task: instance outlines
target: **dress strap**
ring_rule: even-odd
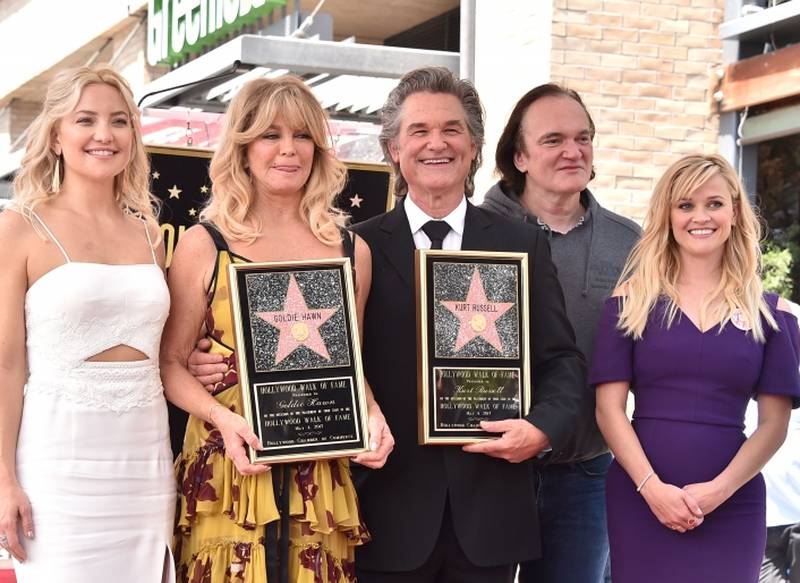
[[[206,222],[202,222],[201,224],[207,231],[211,237],[218,251],[230,251],[227,243],[220,231],[212,223]]]
[[[349,258],[351,262],[352,278],[355,291],[358,293],[358,280],[356,271],[355,252],[355,233],[347,229],[341,228],[342,242],[342,246],[345,256]]]
[[[216,292],[220,270],[220,263],[223,257],[223,253],[227,253],[230,259],[230,253],[228,245],[221,233],[211,222],[201,222],[200,224],[205,228],[212,240],[217,250],[217,254],[213,271],[207,292],[208,303],[207,308],[210,312]]]
[[[149,227],[146,220],[142,218],[142,222],[143,222],[147,239],[148,244],[154,264],[158,264],[154,248],[151,237],[149,231]]]
[[[346,229],[341,229],[342,245],[345,256],[351,260],[352,268],[355,269],[355,236],[353,232]]]
[[[67,263],[70,263],[71,261],[63,246],[62,245],[45,223],[32,209],[30,213],[38,222],[44,230],[48,236],[51,241],[56,245],[63,255]]]

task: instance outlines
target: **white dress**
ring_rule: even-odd
[[[24,540],[28,560],[14,565],[19,583],[155,583],[174,581],[174,568],[170,549],[176,489],[173,475],[166,406],[157,363],[161,332],[169,310],[169,294],[153,253],[153,263],[124,265],[72,262],[60,243],[40,220],[41,224],[67,261],[44,275],[28,289],[25,302],[28,372],[17,450],[17,477],[33,508],[35,540]],[[148,360],[117,362],[87,361],[90,357],[121,344],[134,348],[148,356]]]

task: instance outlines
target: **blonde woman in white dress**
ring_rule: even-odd
[[[163,253],[148,187],[149,169],[130,88],[111,68],[75,68],[59,74],[49,87],[43,110],[30,128],[26,154],[15,182],[14,211],[0,213],[0,243],[4,264],[0,274],[0,492],[0,544],[13,555],[18,583],[83,583],[98,581],[157,583],[174,581],[170,546],[175,494],[165,405],[157,360],[161,331],[170,307],[163,272]]]

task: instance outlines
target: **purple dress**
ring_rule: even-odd
[[[745,440],[743,419],[748,399],[758,393],[792,396],[795,406],[800,405],[800,383],[797,354],[798,324],[792,315],[776,308],[777,296],[766,293],[766,299],[781,329],[775,332],[764,320],[766,342],[761,344],[729,322],[721,332],[718,325],[703,333],[679,311],[669,331],[664,325],[665,301],[660,301],[650,315],[642,339],[636,342],[616,329],[620,298],[608,298],[598,330],[590,384],[630,380],[635,396],[634,429],[656,474],[665,482],[679,486],[711,480],[727,466]],[[608,471],[606,497],[613,583],[755,583],[766,543],[765,485],[759,473],[706,518],[699,527],[682,535],[660,524],[622,467],[614,461]]]

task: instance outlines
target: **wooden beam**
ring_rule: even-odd
[[[728,65],[719,88],[722,93],[721,112],[740,110],[746,107],[770,102],[800,94],[800,44],[780,49],[774,52],[750,58]]]

